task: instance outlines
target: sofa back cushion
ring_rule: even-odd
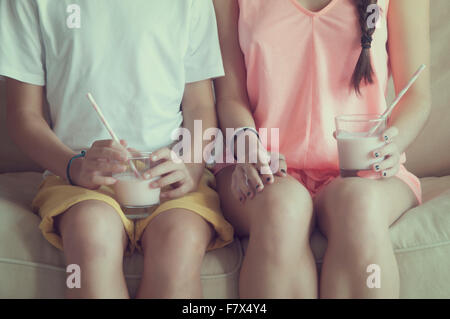
[[[450,60],[447,56],[450,52],[450,26],[447,22],[447,13],[450,9],[450,1],[446,0],[433,0],[431,18],[432,56],[431,70],[432,74],[432,87],[433,103],[431,116],[423,131],[407,151],[407,168],[415,174],[421,177],[426,176],[437,176],[450,175],[450,90],[448,86],[450,82]],[[40,168],[24,155],[13,143],[7,134],[5,122],[5,93],[4,82],[0,80],[0,172],[31,170],[39,170]]]

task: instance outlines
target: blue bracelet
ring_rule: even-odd
[[[73,160],[79,158],[85,157],[86,153],[87,152],[83,150],[80,154],[73,156],[69,161],[66,170],[66,176],[69,183],[73,186],[75,186],[72,181],[71,177],[70,176],[70,167]]]

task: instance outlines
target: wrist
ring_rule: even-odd
[[[189,163],[185,165],[187,169],[193,178],[195,180],[199,180],[203,174],[205,168],[205,164],[203,163]]]
[[[76,186],[79,186],[79,177],[81,170],[82,164],[84,160],[83,156],[77,155],[71,159],[68,164],[67,174],[66,178],[69,183],[71,183]]]
[[[245,155],[245,161],[248,161],[250,156],[258,152],[259,148],[262,146],[260,140],[259,133],[254,128],[250,127],[243,127],[237,129],[233,135],[231,141],[231,150],[235,160],[242,158],[242,155]],[[242,146],[242,141],[244,143]]]

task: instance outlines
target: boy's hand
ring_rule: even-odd
[[[165,198],[172,199],[181,197],[197,189],[198,184],[204,171],[204,164],[186,164],[171,150],[167,148],[163,148],[153,153],[151,159],[154,162],[159,162],[157,165],[149,170],[144,174],[144,178],[149,179],[156,177],[162,177],[150,184],[150,188],[162,188],[166,186],[172,186],[172,190],[161,192],[161,198]]]
[[[126,163],[128,155],[126,149],[126,142],[121,139],[121,145],[119,145],[112,140],[100,140],[94,142],[89,150],[86,151],[86,157],[73,160],[70,170],[71,178],[75,185],[91,189],[96,189],[103,185],[110,185],[115,184],[116,180],[110,175],[120,173],[126,171]]]

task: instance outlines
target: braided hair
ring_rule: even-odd
[[[367,10],[370,5],[377,4],[377,0],[353,0],[357,8],[359,16],[359,21],[361,32],[361,43],[362,49],[352,77],[351,84],[354,88],[358,95],[360,92],[360,86],[362,81],[372,84],[373,82],[373,71],[371,63],[370,51],[372,39],[372,37],[375,31],[375,27],[369,27],[368,22],[369,17],[372,13]]]

